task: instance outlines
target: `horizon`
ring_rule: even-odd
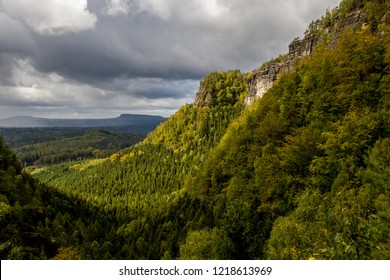
[[[83,118],[85,117],[79,118],[68,118],[70,117],[59,118],[43,117],[27,115],[18,115],[2,118],[0,118],[0,121],[9,119],[20,118],[29,118],[40,119],[59,120],[83,120],[81,119],[90,120],[108,119],[112,119],[119,118],[124,115],[139,116],[157,117],[168,118],[160,115],[141,114],[133,113],[122,113],[122,114],[111,117],[99,117]]]

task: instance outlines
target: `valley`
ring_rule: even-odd
[[[390,259],[390,184],[390,7],[387,1],[342,0],[339,6],[311,24],[302,40],[293,42],[303,48],[295,60],[291,60],[296,51],[272,60],[250,73],[244,73],[239,70],[215,71],[201,80],[194,102],[183,106],[173,115],[146,132],[108,127],[100,128],[1,128],[4,139],[0,141],[0,259],[289,259],[294,260],[317,259]],[[308,53],[303,50],[311,38],[316,38]]]

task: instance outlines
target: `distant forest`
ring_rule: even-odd
[[[132,145],[144,139],[144,135],[128,132],[128,127],[111,127],[109,128],[12,128],[0,128],[0,132],[9,146],[15,153],[24,166],[29,166],[33,165],[37,166],[57,164],[64,162],[106,157],[116,152]]]

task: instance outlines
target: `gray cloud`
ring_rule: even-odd
[[[57,1],[47,0],[40,0],[39,3],[33,3],[29,0],[2,0],[1,8],[6,11],[6,13],[19,20],[31,28],[36,32],[43,35],[58,35],[70,32],[79,32],[93,28],[97,20],[96,15],[88,11],[87,8],[88,0]]]
[[[28,30],[25,26],[18,21],[8,15],[0,10],[0,39],[1,37],[0,46],[0,52],[4,53],[5,52],[14,53],[31,54],[32,50],[36,49],[36,45]]]
[[[178,107],[193,100],[200,79],[209,72],[217,70],[239,69],[249,72],[263,62],[286,52],[288,44],[295,37],[302,35],[309,22],[323,15],[326,8],[335,6],[340,1],[306,0],[192,0],[188,1],[170,0],[88,0],[66,1],[58,7],[48,0],[42,1],[38,8],[26,0],[0,0],[0,87],[1,117],[19,114],[20,109],[38,116],[46,116],[60,112],[64,117],[80,115],[93,116],[111,116],[128,112],[172,114]]]

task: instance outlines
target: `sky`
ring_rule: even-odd
[[[302,37],[308,24],[339,4],[339,0],[71,0],[0,0],[0,118],[15,116],[28,116],[58,118],[90,118],[115,117],[125,113],[170,116],[182,105],[193,102],[201,79],[210,72],[221,70],[239,69],[244,72],[249,72],[258,67],[264,62],[288,52],[288,44],[296,37]]]

